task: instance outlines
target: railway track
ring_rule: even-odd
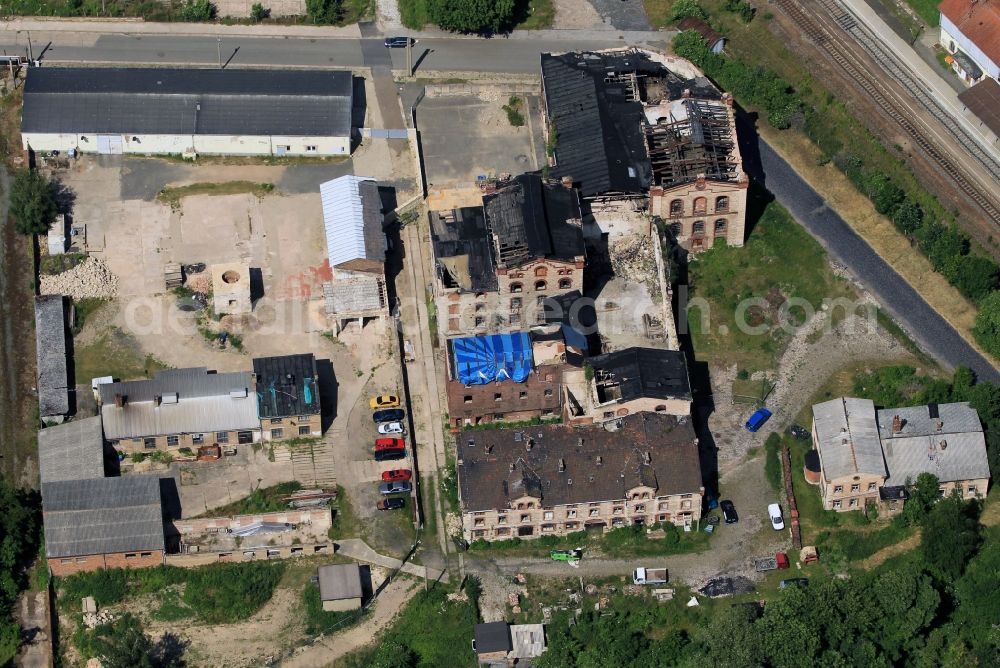
[[[822,50],[848,74],[892,120],[896,122],[942,173],[948,176],[963,194],[976,203],[991,222],[1000,228],[1000,207],[947,155],[938,146],[928,135],[933,133],[919,126],[904,102],[891,98],[892,94],[867,67],[869,63],[861,62],[833,33],[807,14],[797,0],[775,0],[775,4]],[[1000,174],[1000,165],[957,125],[926,89],[889,53],[853,19],[836,0],[817,0],[828,11],[831,19],[846,32],[900,85],[912,91],[919,105],[941,123],[948,133],[948,139],[955,141],[981,164],[990,176]]]

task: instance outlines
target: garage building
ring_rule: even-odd
[[[184,154],[308,156],[345,156],[350,154],[353,85],[350,71],[289,71],[133,68],[31,68],[24,87],[22,147],[40,152],[77,150],[83,153],[114,154]]]

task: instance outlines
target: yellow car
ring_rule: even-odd
[[[371,410],[376,410],[388,408],[394,408],[400,406],[400,401],[398,397],[394,395],[379,395],[370,399],[369,403]]]

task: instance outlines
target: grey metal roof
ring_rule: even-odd
[[[321,601],[327,601],[360,598],[362,597],[362,590],[360,566],[356,563],[323,566],[318,569],[320,593]]]
[[[157,372],[153,379],[110,383],[99,386],[102,405],[101,409],[105,436],[110,440],[160,435],[258,429],[259,425],[252,374],[248,372],[215,373],[202,367]],[[158,404],[157,397],[169,397],[176,393],[176,402],[162,401]],[[116,395],[121,395],[124,399],[122,408],[116,405]]]
[[[528,659],[541,656],[546,648],[544,624],[520,624],[518,625],[510,625],[509,629],[512,641],[512,658],[519,659]]]
[[[164,537],[159,480],[158,476],[128,476],[42,483],[43,517],[47,557],[63,557],[122,552],[164,550]]]
[[[25,82],[22,133],[78,133],[218,135],[350,136],[353,100],[352,74],[345,71],[237,70],[160,68],[32,68]]]
[[[103,440],[101,417],[84,418],[41,429],[38,434],[40,476],[42,483],[60,481],[104,477]]]
[[[817,445],[823,469],[827,480],[860,473],[886,476],[886,468],[879,438],[874,405],[871,400],[855,398],[840,398],[813,405],[813,418],[818,441]]]
[[[258,411],[259,417],[264,418],[294,416],[308,414],[318,414],[320,410],[317,367],[314,355],[310,353],[257,358],[252,361],[256,380]]]
[[[385,243],[377,184],[373,178],[350,175],[346,175],[320,184],[320,190],[329,261],[332,268],[344,263],[359,259],[385,262]]]
[[[35,296],[35,327],[37,359],[39,411],[41,417],[63,415],[69,412],[69,392],[71,386],[68,375],[66,332],[66,315],[63,295]]]
[[[934,474],[942,482],[990,478],[985,438],[977,412],[967,402],[955,403],[879,410],[877,414],[878,425],[889,475],[885,485],[903,485],[914,482],[919,474],[925,472]],[[900,430],[894,434],[892,427],[898,415]],[[935,411],[938,417],[930,417]]]

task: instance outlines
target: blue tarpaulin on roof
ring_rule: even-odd
[[[453,339],[451,343],[454,357],[454,366],[457,379],[465,385],[485,384],[497,381],[508,380],[523,382],[527,379],[532,369],[533,361],[530,340],[527,333],[514,333]]]

